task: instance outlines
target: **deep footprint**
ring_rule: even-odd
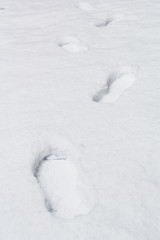
[[[117,21],[113,18],[108,18],[104,21],[102,21],[96,24],[95,25],[95,26],[100,28],[108,26],[109,24],[115,21]]]
[[[64,37],[64,38],[59,40],[58,45],[60,47],[63,49],[68,52],[74,53],[86,51],[88,50],[87,46],[86,46],[82,43],[81,42],[76,36],[66,36],[68,37]]]
[[[112,102],[118,99],[123,92],[128,88],[132,86],[132,85],[136,79],[136,71],[134,68],[128,67],[122,67],[119,71],[111,73],[108,77],[108,78],[105,85],[98,91],[93,95],[92,100],[95,102],[101,102],[105,103]]]
[[[65,146],[69,145],[67,150],[63,145],[64,140],[63,138],[55,148],[48,148],[44,157],[44,151],[41,158],[39,158],[41,154],[38,156],[39,160],[36,160],[33,169],[33,173],[37,180],[42,192],[46,209],[56,217],[59,217],[69,219],[73,218],[79,215],[88,214],[92,209],[95,203],[95,197],[93,189],[91,185],[81,169],[75,165],[74,161],[78,156],[72,145],[68,142]]]

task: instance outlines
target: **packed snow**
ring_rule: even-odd
[[[160,21],[160,2],[156,0],[90,0],[86,1],[72,0],[1,0],[0,5],[0,70],[0,131],[1,135],[0,150],[1,157],[0,164],[0,240],[7,240],[100,240],[159,240],[160,232],[160,160],[159,135],[160,75],[159,71],[160,61],[160,37],[159,33]]]

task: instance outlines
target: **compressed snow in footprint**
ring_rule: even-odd
[[[78,215],[88,214],[92,210],[95,203],[95,198],[92,186],[91,185],[80,167],[77,168],[72,157],[64,157],[64,153],[61,158],[59,151],[58,155],[60,156],[51,155],[46,158],[42,163],[38,171],[37,179],[42,191],[47,209],[49,212],[53,213],[54,216],[68,219],[73,218]]]
[[[131,87],[134,82],[136,79],[136,75],[135,70],[128,67],[122,67],[120,71],[113,73],[110,75],[105,86],[96,93],[93,97],[93,101],[105,103],[112,102],[118,99],[127,88]]]
[[[58,45],[66,51],[69,52],[73,53],[86,51],[89,49],[86,46],[81,43],[79,39],[75,36],[68,36],[66,37],[65,37],[59,41]]]

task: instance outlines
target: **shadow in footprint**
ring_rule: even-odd
[[[117,75],[114,71],[113,73],[109,74],[107,81],[103,88],[98,91],[93,97],[92,100],[95,102],[99,102],[103,99],[105,95],[109,94],[111,87],[112,83],[116,80],[118,76]]]
[[[50,156],[54,156],[54,159],[57,160],[65,160],[65,158],[63,157],[60,158],[57,154],[56,151],[56,149],[53,149],[49,148],[47,149],[45,150],[47,151],[42,152],[39,154],[38,155],[35,160],[33,165],[32,170],[34,177],[36,177],[36,178],[38,182],[38,176],[40,169],[42,165],[46,160],[47,162]]]
[[[101,28],[106,27],[112,23],[122,20],[124,17],[124,16],[120,14],[115,14],[117,15],[109,16],[104,20],[102,20],[96,23],[95,26],[99,28]]]
[[[114,20],[116,19],[109,17],[111,18],[107,18],[106,20],[99,23],[95,24],[96,27],[100,28],[108,26],[109,24],[117,20]]]

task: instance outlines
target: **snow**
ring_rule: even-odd
[[[160,23],[160,4],[158,0],[149,1],[145,0],[94,0],[85,2],[69,0],[22,0],[1,0],[0,7],[0,52],[1,75],[0,96],[0,127],[1,139],[0,152],[1,156],[0,165],[0,239],[5,240],[49,240],[53,239],[60,240],[76,239],[85,240],[91,239],[158,240],[160,233],[160,200],[159,125],[159,107],[160,103],[159,82],[160,38],[158,34]],[[62,199],[62,204],[58,211],[60,216],[56,216],[48,211],[44,203],[46,194],[55,202],[54,194]],[[115,73],[119,75],[110,85],[110,90],[100,101],[94,102],[92,97],[106,85],[109,76]],[[64,175],[64,185],[71,189],[73,198],[69,198],[65,191],[60,190],[62,175]],[[44,160],[44,157],[59,156],[55,149],[60,149],[60,158],[67,160],[54,159]],[[124,66],[133,67],[137,71],[127,70],[126,74],[119,74]],[[35,174],[35,168],[40,174],[39,183]],[[107,24],[108,19],[118,20]],[[57,136],[65,136],[66,142]],[[81,188],[76,187],[79,180]],[[96,27],[99,22],[103,27]],[[82,202],[82,210],[78,201]],[[56,199],[56,205],[61,203]],[[109,97],[114,101],[108,102]],[[72,177],[76,180],[71,182]],[[68,143],[72,142],[73,147]]]

